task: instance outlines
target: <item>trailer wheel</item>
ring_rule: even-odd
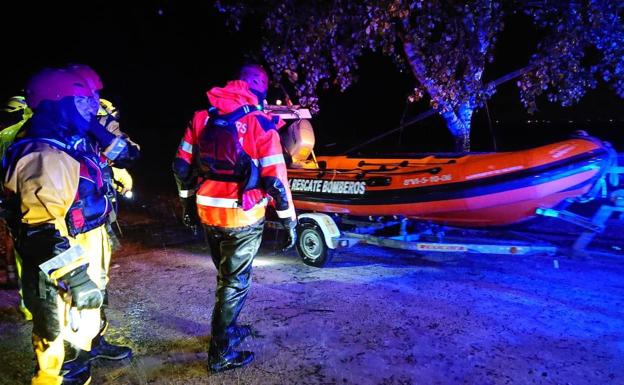
[[[319,226],[311,221],[301,221],[297,229],[298,233],[298,237],[296,245],[299,254],[305,264],[316,267],[323,267],[330,263],[334,253],[334,250],[329,248],[325,241],[323,233]]]

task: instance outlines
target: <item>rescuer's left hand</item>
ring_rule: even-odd
[[[114,187],[118,193],[126,198],[131,198],[132,196],[133,181],[131,176],[127,170],[115,167],[112,167],[113,175]]]
[[[65,286],[68,288],[72,298],[72,305],[76,307],[78,310],[87,309],[96,309],[102,306],[103,302],[102,292],[97,286],[89,277],[87,273],[87,266],[83,265],[75,269],[61,277],[60,281],[64,282]]]

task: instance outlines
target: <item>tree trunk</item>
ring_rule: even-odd
[[[463,103],[457,109],[447,108],[443,105],[439,106],[441,116],[445,119],[448,128],[454,138],[456,152],[470,152],[470,137],[471,119],[474,108],[467,103]],[[422,55],[410,41],[404,40],[403,45],[404,51],[413,73],[417,80],[424,86],[431,97],[434,98],[439,94],[438,87],[434,80],[426,76],[426,69]]]
[[[470,152],[471,148],[470,133],[471,135],[471,121],[474,111],[474,107],[468,103],[462,103],[459,108],[458,114],[462,122],[463,128],[460,137],[461,137],[460,142],[461,146],[459,146],[456,140],[456,151]]]
[[[445,120],[447,126],[454,139],[454,150],[457,152],[470,152],[470,141],[471,119],[474,109],[467,103],[465,103],[460,105],[458,109],[455,111],[442,112],[441,115]]]

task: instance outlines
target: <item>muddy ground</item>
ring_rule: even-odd
[[[529,256],[417,253],[368,246],[340,250],[329,267],[320,269],[303,265],[293,251],[285,255],[275,251],[275,244],[268,238],[254,264],[252,291],[239,321],[253,325],[258,334],[241,345],[257,354],[254,362],[246,368],[211,376],[206,370],[206,351],[210,333],[210,312],[214,301],[215,271],[203,242],[183,229],[134,218],[124,221],[124,248],[115,257],[110,283],[109,340],[131,346],[136,354],[130,362],[96,364],[93,371],[93,384],[521,384],[624,384],[624,260],[621,233],[624,227],[612,220],[612,230],[593,246],[602,252],[581,256],[563,250],[558,256]],[[29,340],[31,328],[16,311],[16,291],[0,289],[0,384],[26,384],[34,366]],[[569,246],[574,235],[564,229],[555,237],[561,246]],[[531,232],[551,233],[561,226],[547,222]]]

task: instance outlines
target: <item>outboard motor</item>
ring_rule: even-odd
[[[294,122],[280,133],[281,142],[285,150],[292,160],[290,167],[295,168],[317,168],[316,160],[313,149],[315,142],[314,132],[310,121],[306,119],[301,119]],[[313,159],[309,159],[311,155]]]

